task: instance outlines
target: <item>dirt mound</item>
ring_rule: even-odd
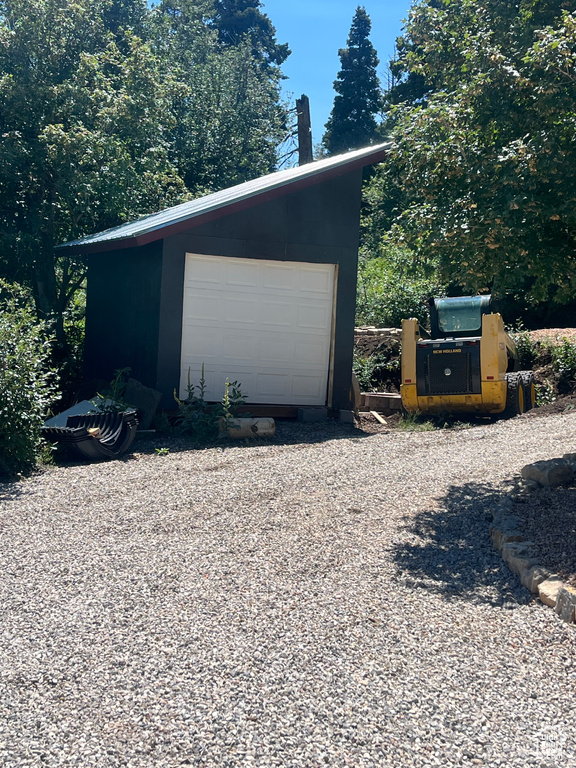
[[[559,397],[553,402],[541,405],[525,414],[518,418],[539,418],[554,415],[574,412],[576,409],[576,394],[572,394],[563,397]]]
[[[553,342],[561,341],[563,339],[568,339],[571,343],[576,343],[576,328],[554,328],[552,329],[542,329],[533,331],[529,331],[529,335],[532,340],[537,341],[549,340]]]
[[[355,334],[354,341],[356,352],[365,358],[378,355],[389,360],[399,359],[401,342],[400,341],[400,335],[396,336],[385,334],[375,333],[371,333]]]

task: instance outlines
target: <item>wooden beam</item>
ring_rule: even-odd
[[[387,423],[386,421],[378,412],[374,411],[370,411],[370,414],[374,417],[375,417],[377,421],[381,424],[386,425]]]

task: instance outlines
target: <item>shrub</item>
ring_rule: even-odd
[[[44,337],[45,327],[36,318],[21,289],[0,282],[0,474],[12,476],[25,472],[34,467],[42,445],[41,428],[49,405],[55,396],[52,372],[47,369],[50,352],[49,341]]]
[[[520,323],[517,331],[510,331],[510,335],[515,344],[518,357],[518,362],[520,370],[528,370],[533,367],[540,353],[540,344],[531,338],[530,332],[522,328]]]
[[[394,356],[387,350],[364,356],[359,351],[355,349],[353,360],[353,370],[357,378],[362,391],[367,392],[381,389],[384,385],[388,389],[398,389],[400,384],[399,378],[400,372],[400,359],[397,352]]]
[[[566,394],[571,392],[574,388],[576,384],[576,344],[575,344],[564,338],[560,344],[552,346],[551,351],[553,369],[557,375],[558,379],[558,389],[561,394]]]
[[[366,252],[360,257],[358,277],[356,324],[383,327],[400,327],[403,318],[417,317],[424,326],[428,324],[428,300],[429,296],[444,295],[445,289],[432,266],[428,267],[429,274],[425,274],[423,267],[413,265],[411,252],[405,248],[389,246],[382,251],[383,255],[371,258]]]

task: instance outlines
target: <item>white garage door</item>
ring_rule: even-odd
[[[221,400],[226,379],[239,382],[248,402],[299,405],[322,405],[326,403],[330,359],[334,286],[334,265],[271,261],[186,254],[181,365],[180,397],[185,398],[189,373],[192,385],[199,382],[203,363],[207,387],[206,400]]]

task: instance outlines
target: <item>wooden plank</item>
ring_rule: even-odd
[[[388,424],[387,423],[386,421],[378,412],[374,411],[370,411],[370,414],[374,417],[375,417],[378,422],[384,425]]]

